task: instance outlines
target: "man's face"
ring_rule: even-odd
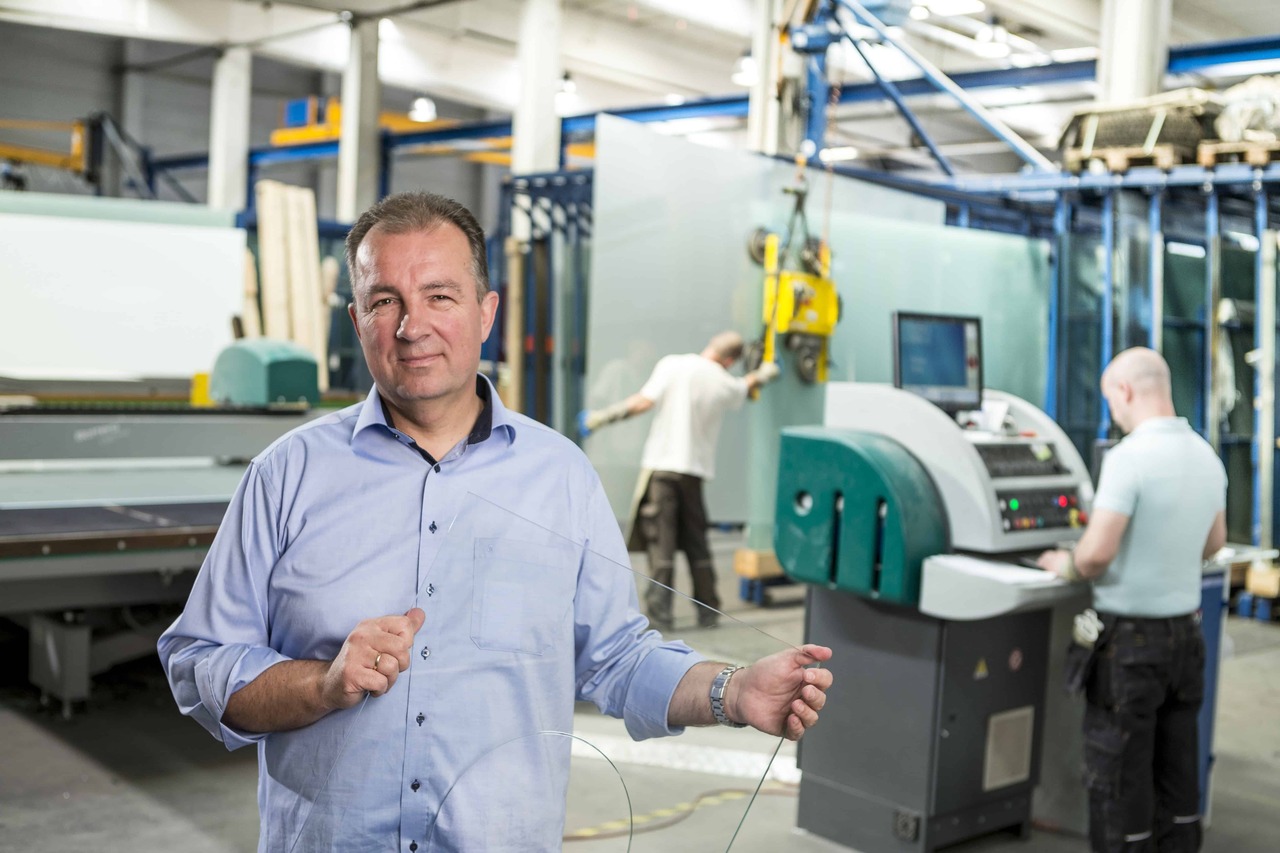
[[[462,401],[473,394],[481,344],[491,330],[499,297],[491,291],[477,301],[477,286],[473,276],[470,249],[464,233],[451,223],[443,223],[429,230],[390,235],[377,226],[366,235],[357,253],[353,303],[350,313],[372,376],[390,405],[407,410],[415,403],[438,400]]]

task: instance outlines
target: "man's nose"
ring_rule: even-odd
[[[402,316],[400,324],[396,332],[396,337],[401,340],[411,342],[418,340],[428,333],[428,325],[422,311],[416,311],[412,308],[406,307]]]

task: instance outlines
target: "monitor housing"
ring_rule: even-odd
[[[977,317],[903,312],[893,312],[893,351],[894,385],[924,398],[950,414],[981,409],[983,381],[981,319]]]

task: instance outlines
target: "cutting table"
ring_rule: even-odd
[[[30,677],[45,699],[60,699],[64,716],[70,714],[72,702],[88,698],[92,675],[126,659],[151,653],[162,624],[142,625],[129,608],[184,601],[249,459],[287,431],[316,416],[314,409],[195,409],[181,405],[153,406],[20,407],[0,411],[0,615],[25,625],[30,632]]]

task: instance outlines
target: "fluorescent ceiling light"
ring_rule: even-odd
[[[663,97],[665,103],[670,106],[678,106],[683,105],[686,101],[685,97],[676,93],[670,93]]]
[[[859,156],[859,152],[856,147],[848,146],[840,146],[822,149],[819,153],[819,159],[823,162],[834,162],[855,159]]]
[[[1201,246],[1179,242],[1168,242],[1165,247],[1170,253],[1195,258],[1203,258],[1207,255],[1205,248]]]
[[[925,6],[932,14],[942,17],[952,17],[979,14],[985,11],[986,7],[982,0],[926,0],[921,5]]]
[[[1260,248],[1260,244],[1256,235],[1235,231],[1226,231],[1226,236],[1232,238],[1240,248],[1249,251],[1256,251]]]
[[[758,69],[755,59],[749,54],[744,54],[735,61],[734,69],[730,79],[734,84],[745,87],[754,86],[758,81]]]
[[[408,116],[412,121],[419,122],[431,122],[436,120],[437,116],[437,107],[434,101],[429,97],[423,95],[414,99]]]
[[[1050,51],[1049,56],[1055,62],[1069,62],[1090,60],[1097,59],[1099,55],[1098,47],[1088,46],[1083,47],[1057,49]]]

